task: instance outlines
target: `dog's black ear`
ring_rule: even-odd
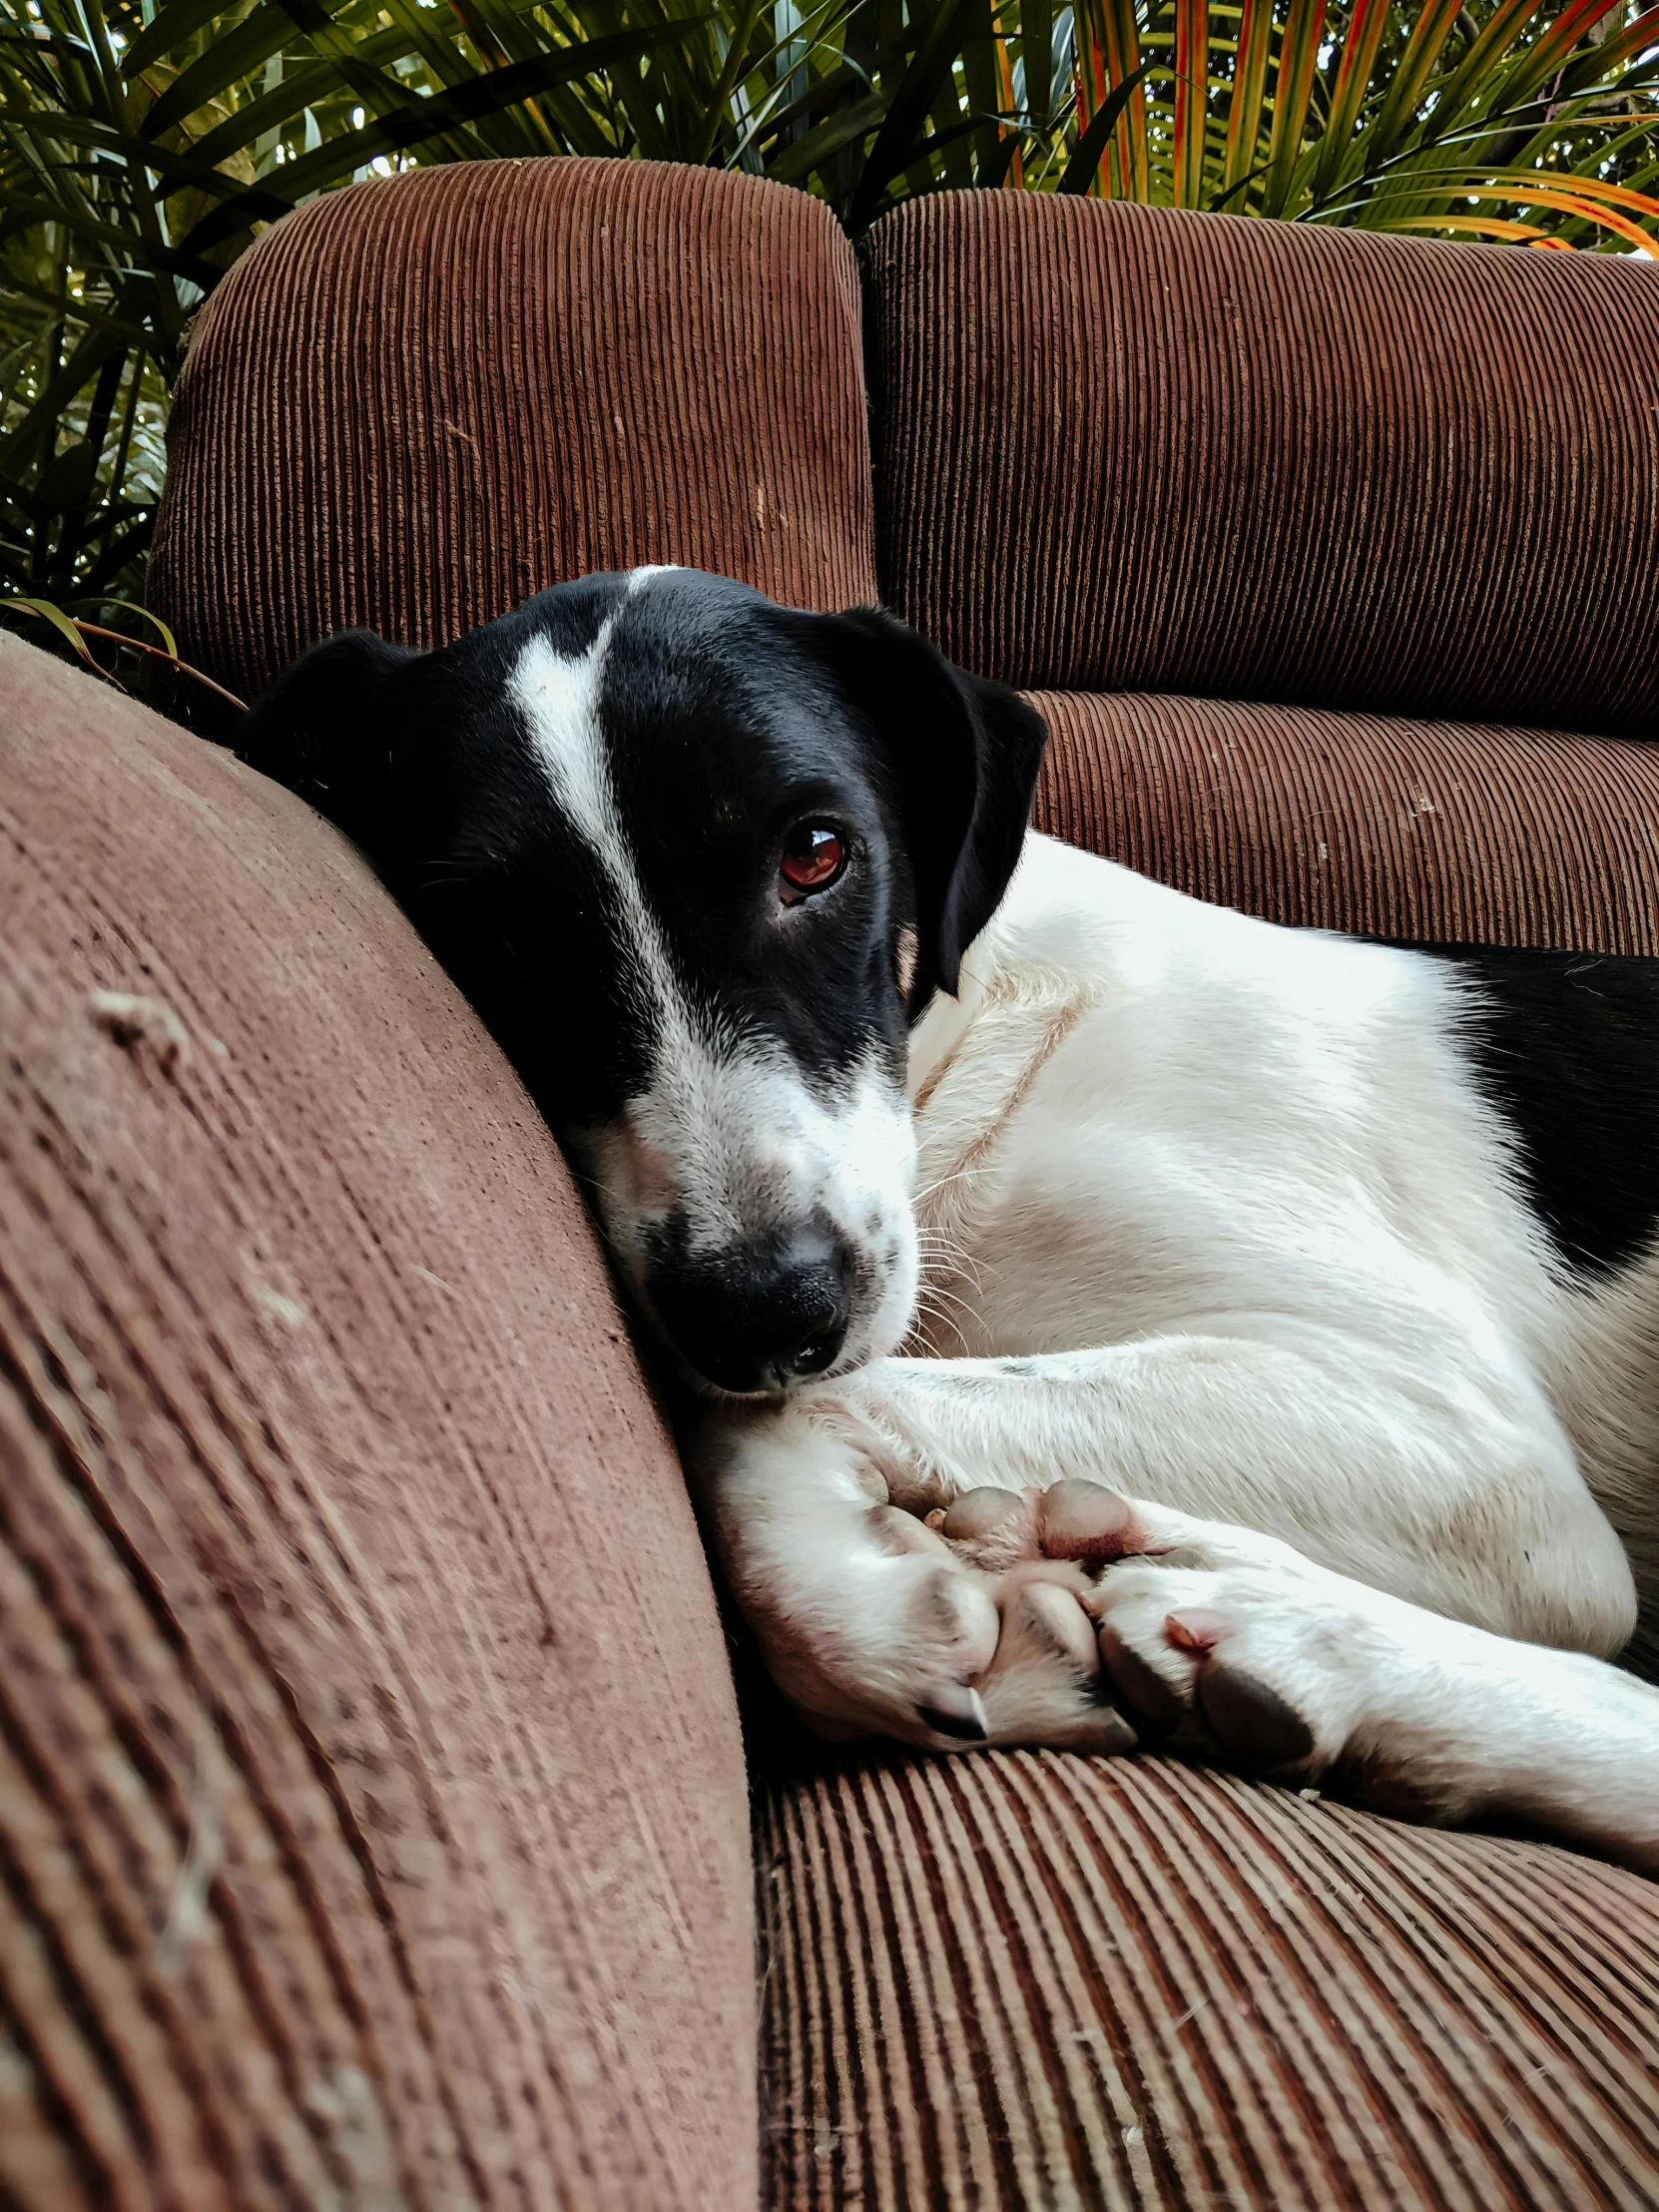
[[[1012,688],[967,674],[893,616],[875,608],[860,608],[829,619],[838,677],[876,730],[884,757],[895,774],[908,858],[915,885],[918,949],[915,1002],[920,1003],[935,984],[954,996],[962,954],[989,920],[1005,891],[1019,858],[1048,732],[1040,716]]]
[[[235,751],[249,765],[297,793],[379,860],[394,845],[407,803],[410,725],[395,695],[397,675],[421,656],[361,628],[325,638],[291,663],[254,703],[236,736]]]

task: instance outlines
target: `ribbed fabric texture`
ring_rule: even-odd
[[[1659,954],[1659,749],[1633,741],[1165,697],[1034,694],[1053,734],[1037,796],[1036,826],[1199,896],[1283,921],[1386,936]]]
[[[1017,193],[974,193],[913,202],[875,228],[866,250],[881,582],[893,606],[971,669],[1026,686],[1187,693],[1653,735],[1659,714],[1659,268],[1645,261],[1437,243]]]
[[[548,585],[592,571],[668,561],[726,572],[788,603],[828,610],[876,596],[858,290],[851,251],[827,210],[796,191],[716,172],[632,163],[552,160],[453,165],[328,195],[274,228],[217,290],[196,331],[169,425],[169,472],[150,580],[151,604],[179,631],[185,656],[247,696],[316,636],[357,623],[416,646],[442,643]]]
[[[0,637],[0,2206],[25,2212],[735,2212],[755,2196],[754,1987],[747,1794],[728,1655],[680,1470],[632,1355],[591,1233],[557,1149],[505,1065],[356,854],[288,795],[41,652]]]
[[[897,1760],[772,1788],[758,1825],[768,2205],[776,2212],[1127,2212],[1156,2207],[1187,2212],[1650,2212],[1659,2197],[1659,1888],[1545,1847],[1427,1832],[1160,1761],[998,1753],[954,1760]]]

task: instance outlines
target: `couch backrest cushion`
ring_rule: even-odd
[[[975,193],[913,203],[878,225],[866,248],[882,587],[898,610],[974,670],[1031,686],[1182,693],[1653,735],[1659,723],[1659,269],[1646,261],[1439,243],[1012,193]]]
[[[1035,826],[1200,897],[1291,923],[1384,936],[1659,955],[1659,747],[1632,740],[1200,699],[1072,692],[1033,695],[1052,732],[1036,799]]]
[[[320,634],[360,622],[416,646],[441,643],[550,584],[592,571],[669,561],[727,572],[790,604],[832,609],[876,596],[858,287],[851,251],[826,208],[787,188],[710,171],[600,160],[455,164],[328,195],[275,227],[227,277],[200,317],[172,412],[167,484],[151,575],[151,602],[181,633],[187,657],[247,694]]]
[[[579,2207],[612,2212],[726,2212],[755,2200],[754,1991],[746,1786],[727,1651],[677,1461],[639,1374],[563,1161],[499,1055],[355,854],[302,806],[208,746],[0,634],[0,2202],[42,2212],[119,2207]]]

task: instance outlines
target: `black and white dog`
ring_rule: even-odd
[[[640,569],[555,589],[440,652],[418,656],[355,632],[315,647],[255,707],[240,744],[247,759],[313,800],[364,847],[501,1040],[583,1173],[625,1289],[704,1396],[688,1455],[729,1578],[787,1695],[825,1733],[1115,1751],[1146,1735],[1438,1819],[1524,1821],[1659,1872],[1659,1691],[1605,1662],[1659,1620],[1659,961],[1406,949],[1278,927],[1196,901],[1026,830],[1044,727],[1013,692],[968,677],[883,614],[802,615],[698,572]]]

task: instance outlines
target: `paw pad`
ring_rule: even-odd
[[[1102,1655],[1111,1678],[1135,1714],[1166,1731],[1178,1727],[1188,1714],[1179,1693],[1127,1642],[1108,1625],[1101,1633]]]
[[[1080,1479],[1069,1479],[1050,1486],[1037,1500],[1038,1530],[1042,1551],[1047,1557],[1092,1562],[1114,1561],[1136,1547],[1134,1512],[1126,1500],[1103,1485]]]

